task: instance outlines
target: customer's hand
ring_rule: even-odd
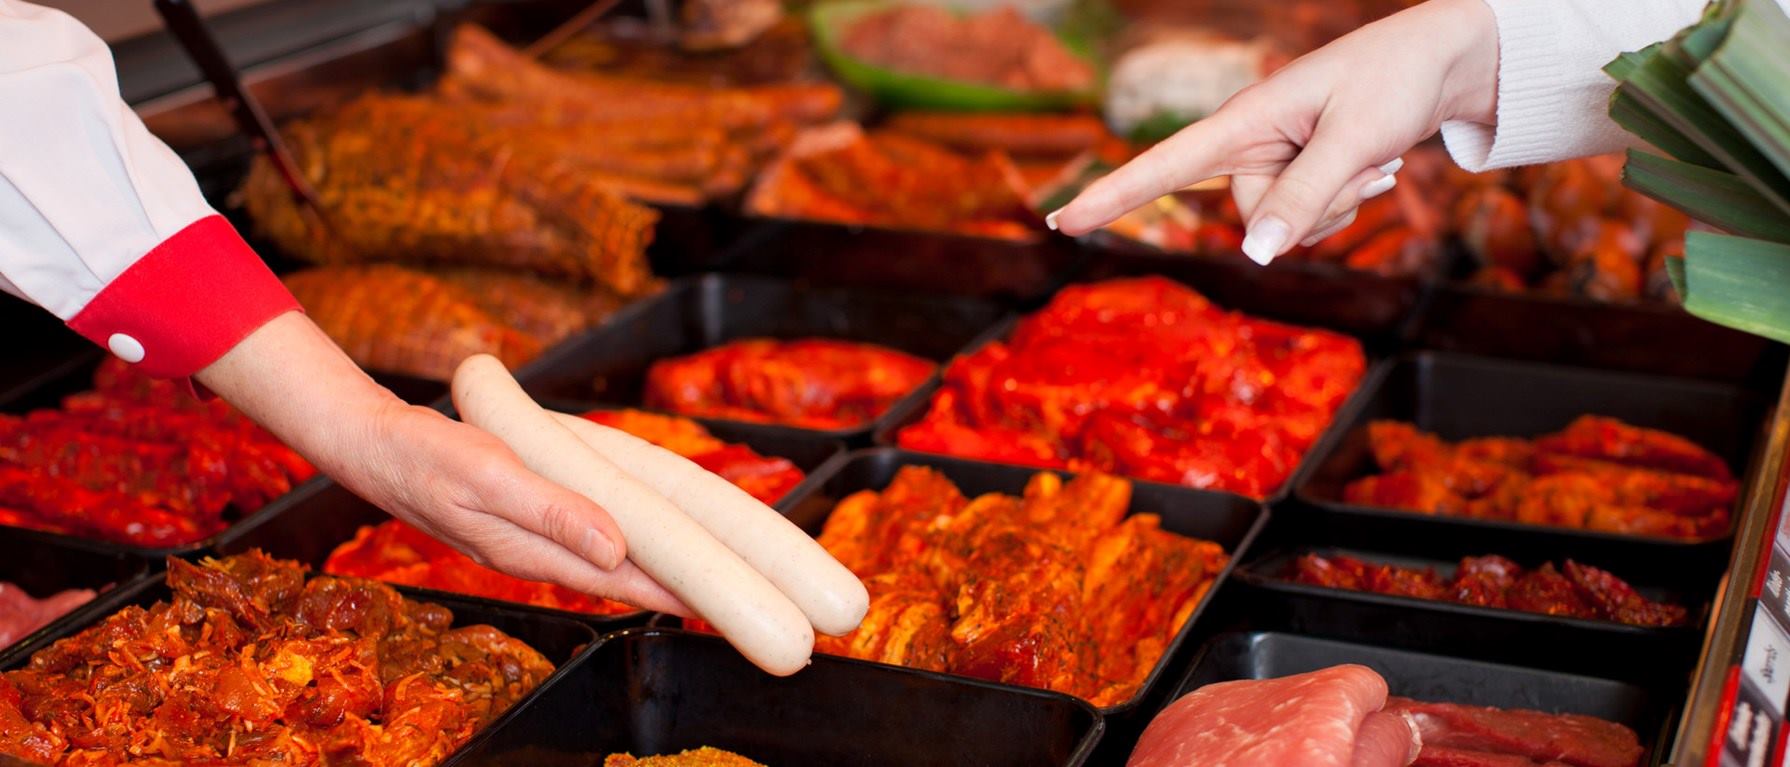
[[[1399,156],[1450,120],[1494,122],[1498,57],[1496,21],[1483,0],[1432,0],[1362,28],[1296,60],[1259,83],[1236,94],[1214,114],[1186,128],[1095,183],[1050,218],[1053,225],[1074,236],[1089,232],[1160,196],[1213,177],[1230,175],[1232,192],[1248,228],[1243,250],[1263,265],[1300,242],[1314,242],[1348,225],[1361,201],[1392,188]]]
[[[526,579],[554,583],[585,593],[619,600],[642,608],[688,615],[688,607],[626,558],[626,543],[612,518],[595,503],[528,470],[509,448],[490,434],[426,408],[406,405],[366,376],[319,329],[301,314],[289,313],[269,322],[196,376],[202,383],[244,412],[356,494],[465,553],[481,564]]]

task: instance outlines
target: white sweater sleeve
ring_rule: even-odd
[[[111,52],[95,34],[63,12],[12,0],[0,0],[0,289],[24,297],[67,321],[79,313],[97,293],[156,245],[200,219],[214,214],[187,168],[173,151],[151,134],[119,94]]]
[[[1621,52],[1634,50],[1668,38],[1697,20],[1707,0],[1485,0],[1497,19],[1500,59],[1498,69],[1496,126],[1457,121],[1442,124],[1441,134],[1456,163],[1471,171],[1540,163],[1609,152],[1634,145],[1636,140],[1608,118],[1608,101],[1615,84],[1601,69]]]

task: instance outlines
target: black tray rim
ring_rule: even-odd
[[[94,605],[107,601],[120,592],[142,588],[142,584],[147,581],[158,581],[164,576],[160,567],[152,567],[150,562],[140,558],[121,555],[127,563],[134,565],[134,572],[105,588],[97,590],[93,598],[56,618],[8,645],[0,648],[0,670],[13,668],[14,653],[28,647],[38,649],[49,646],[57,639],[76,633],[69,627],[91,625],[91,621],[86,620],[83,613]]]
[[[877,294],[926,300],[969,302],[980,304],[996,317],[991,326],[976,331],[962,349],[935,363],[936,369],[917,387],[899,398],[877,417],[853,426],[834,429],[814,429],[773,422],[704,417],[706,422],[749,427],[773,426],[796,432],[827,437],[851,446],[865,444],[896,415],[916,402],[925,404],[941,383],[944,370],[952,359],[987,342],[991,333],[1011,321],[1014,314],[999,302],[982,298],[909,290],[879,290],[858,286],[805,286],[799,280],[747,273],[707,271],[677,278],[658,295],[632,304],[610,316],[608,322],[573,335],[516,371],[516,378],[526,389],[546,370],[561,364],[570,364],[574,356],[573,347],[588,338],[606,333],[634,321],[661,302],[670,303],[705,289],[707,285],[726,283],[760,283],[829,293],[860,294]],[[582,408],[586,410],[628,408],[688,418],[692,415],[627,404],[609,403],[578,397],[554,397],[545,399],[564,406]]]
[[[1080,698],[1048,690],[1005,684],[938,672],[934,672],[834,655],[820,655],[829,663],[839,663],[851,667],[874,669],[872,673],[906,675],[955,686],[963,686],[1066,703],[1088,715],[1089,727],[1078,740],[1077,747],[1063,767],[1079,767],[1087,762],[1106,733],[1107,725],[1104,713]],[[658,626],[641,626],[605,633],[577,656],[580,661],[592,656],[608,644],[633,639],[663,639],[667,641],[694,641],[725,643],[723,638],[677,628]],[[499,724],[506,722],[509,714],[520,714],[525,704],[533,705],[535,696],[532,692],[529,698],[513,707],[505,716],[484,729],[451,757],[441,763],[441,767],[457,767],[459,755],[484,740],[494,736]]]
[[[1168,668],[1186,645],[1200,619],[1210,609],[1221,589],[1228,585],[1234,570],[1259,539],[1269,523],[1272,510],[1266,502],[1233,493],[1197,489],[1125,478],[1135,485],[1142,485],[1173,495],[1197,494],[1218,497],[1233,503],[1242,503],[1254,509],[1254,519],[1233,550],[1227,552],[1228,559],[1199,603],[1183,623],[1135,694],[1123,703],[1095,709],[1105,717],[1122,717],[1139,712],[1151,693],[1156,690]],[[967,469],[992,468],[1004,471],[1051,472],[1069,480],[1079,476],[1079,472],[988,462],[884,446],[856,449],[833,465],[831,472],[800,497],[791,494],[785,513],[819,494],[825,485],[854,463],[877,459],[885,455],[895,456],[897,466],[947,464],[956,463]],[[927,672],[1011,689],[1040,690],[1036,688],[984,680],[943,672]],[[650,625],[664,627],[664,616],[656,616]],[[861,660],[865,663],[897,668],[906,667]]]
[[[1256,552],[1247,563],[1239,567],[1235,577],[1238,582],[1256,589],[1333,602],[1357,602],[1408,611],[1429,613],[1444,617],[1463,615],[1482,620],[1506,621],[1527,626],[1556,626],[1619,636],[1682,638],[1701,635],[1709,613],[1707,603],[1691,614],[1696,619],[1676,627],[1645,627],[1605,620],[1562,617],[1507,608],[1496,608],[1298,583],[1262,571],[1267,562],[1276,558],[1308,553],[1320,553],[1326,549],[1337,550],[1347,555],[1374,554],[1344,547],[1291,546]]]
[[[1732,393],[1744,399],[1754,396],[1744,387],[1699,379],[1554,364],[1429,349],[1412,349],[1388,359],[1371,392],[1365,386],[1356,393],[1365,395],[1345,424],[1334,421],[1325,438],[1314,444],[1313,460],[1279,507],[1296,515],[1314,513],[1339,517],[1395,520],[1413,527],[1485,529],[1513,533],[1543,534],[1567,540],[1652,546],[1684,552],[1724,547],[1733,541],[1740,517],[1739,508],[1745,496],[1738,500],[1725,531],[1712,537],[1689,539],[1592,531],[1586,529],[1439,515],[1381,507],[1366,506],[1318,497],[1310,492],[1311,473],[1328,460],[1346,434],[1354,428],[1361,412],[1395,369],[1404,364],[1417,364],[1423,360],[1464,361],[1474,363],[1490,363],[1524,372],[1559,373],[1603,378],[1606,384],[1620,385],[1624,382],[1642,382]],[[1755,432],[1746,457],[1747,465],[1736,478],[1743,490],[1750,485],[1746,479],[1754,471],[1765,442]]]

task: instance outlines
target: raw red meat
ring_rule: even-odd
[[[1401,751],[1389,744],[1399,738],[1398,728],[1408,726],[1402,717],[1371,717],[1386,701],[1387,685],[1375,672],[1360,665],[1345,665],[1278,679],[1229,682],[1205,686],[1170,705],[1145,729],[1127,767],[1183,767],[1190,764],[1208,767],[1398,767],[1410,763],[1410,746]],[[1407,728],[1402,740],[1408,745],[1412,738]]]
[[[1386,702],[1387,713],[1409,713],[1417,725],[1424,747],[1416,763],[1420,767],[1542,767],[1559,764],[1575,767],[1636,767],[1645,753],[1634,731],[1622,725],[1586,715],[1546,713],[1526,710],[1511,710],[1443,703],[1428,703],[1393,697]]]

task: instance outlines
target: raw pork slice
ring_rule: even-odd
[[[1208,685],[1171,704],[1145,729],[1127,767],[1403,767],[1413,759],[1416,745],[1406,720],[1399,716],[1368,716],[1382,709],[1388,694],[1387,684],[1372,670],[1358,665],[1343,665],[1309,673],[1268,680],[1249,680]],[[1389,745],[1402,740],[1403,749]]]
[[[1417,725],[1424,748],[1417,762],[1420,767],[1529,767],[1562,764],[1577,767],[1633,767],[1641,762],[1644,752],[1635,733],[1626,726],[1591,716],[1437,703],[1428,703],[1393,697],[1386,702],[1387,713],[1408,713]]]

